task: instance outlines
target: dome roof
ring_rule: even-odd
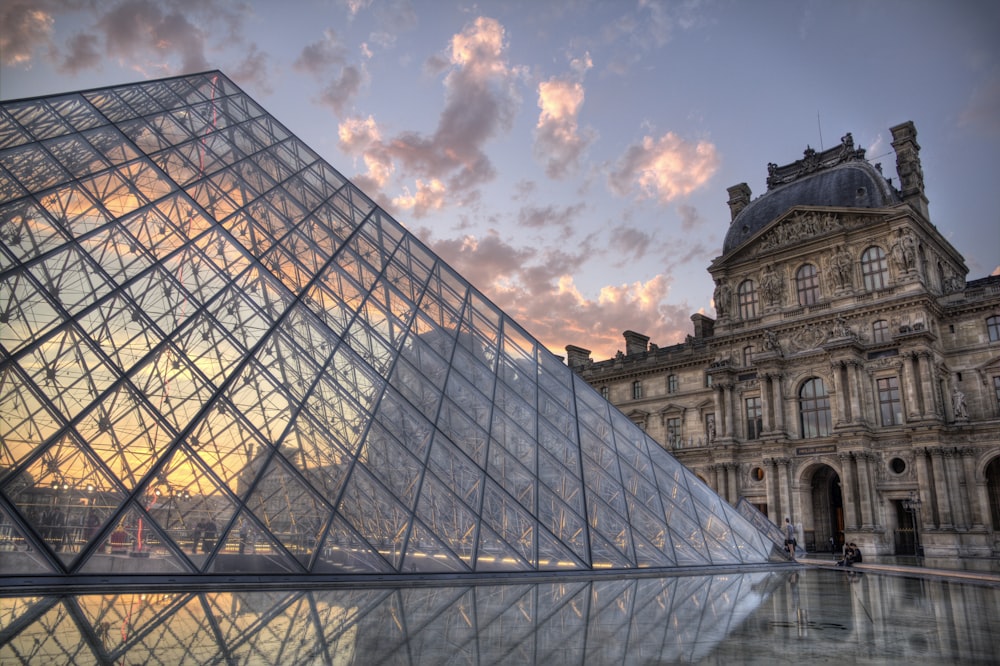
[[[900,197],[879,170],[864,160],[846,162],[799,177],[788,183],[777,186],[751,202],[735,217],[724,241],[723,254],[729,254],[758,233],[778,217],[795,206],[820,206],[862,208],[876,208],[890,206],[900,202]]]

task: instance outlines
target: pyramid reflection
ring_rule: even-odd
[[[785,553],[517,325],[219,72],[0,104],[0,575],[153,574],[341,574],[515,572],[727,565],[783,560]]]
[[[474,664],[517,663],[689,663],[705,657],[756,609],[781,577],[767,572],[708,576],[681,576],[600,581],[578,580],[530,584],[302,591],[230,591],[99,595],[7,599],[0,620],[0,661],[64,663],[145,663],[154,655],[157,663],[337,663]]]

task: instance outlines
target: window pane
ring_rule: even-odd
[[[802,438],[820,437],[829,435],[831,428],[831,418],[829,398],[822,379],[814,378],[805,382],[802,386],[799,393],[800,403],[800,414]]]
[[[894,377],[877,379],[877,383],[881,418],[882,425],[887,426],[900,424],[902,421],[902,415],[900,407],[900,398],[898,382],[898,378]]]
[[[864,253],[862,257],[861,263],[865,289],[870,291],[884,288],[887,284],[887,263],[885,254],[880,247],[874,246],[867,249]]]
[[[819,296],[819,281],[817,272],[815,266],[810,264],[806,264],[799,269],[796,275],[798,298],[799,305],[807,306],[815,304],[818,300]]]

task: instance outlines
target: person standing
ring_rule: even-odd
[[[795,526],[790,522],[790,518],[786,517],[784,526],[785,540],[785,546],[791,556],[794,560],[796,547],[796,533]]]

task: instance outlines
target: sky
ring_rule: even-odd
[[[1000,206],[995,205],[1000,147],[1000,3],[964,0],[759,0],[534,0],[463,2],[448,0],[4,0],[0,5],[0,99],[10,100],[219,69],[557,355],[571,344],[591,350],[598,361],[624,348],[623,330],[642,332],[660,347],[680,342],[694,331],[689,317],[697,311],[715,318],[709,264],[719,255],[730,220],[727,188],[745,181],[756,197],[766,192],[767,164],[797,161],[806,148],[830,148],[847,133],[898,184],[889,128],[910,119],[916,126],[932,223],[966,257],[970,280],[988,276],[1000,268]]]

